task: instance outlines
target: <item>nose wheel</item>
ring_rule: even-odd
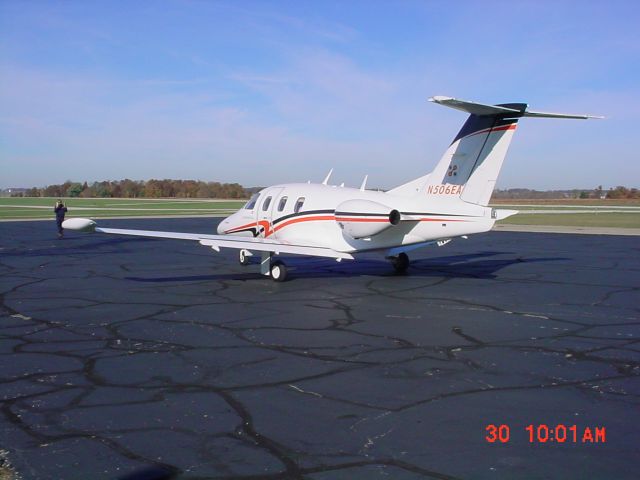
[[[247,250],[242,248],[239,252],[239,263],[244,266],[249,265],[250,261],[251,253]]]
[[[397,273],[405,273],[409,266],[410,261],[408,255],[403,252],[395,256],[390,258],[392,265]]]

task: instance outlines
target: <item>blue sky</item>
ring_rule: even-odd
[[[2,0],[0,10],[0,187],[39,186],[71,180],[175,178],[236,182],[248,186],[321,179],[332,166],[335,181],[357,186],[366,173],[372,186],[391,187],[431,171],[465,119],[465,114],[426,102],[431,95],[445,95],[488,103],[524,101],[537,110],[606,115],[603,121],[522,119],[497,185],[502,188],[523,187],[543,189],[626,185],[640,187],[640,160],[635,143],[640,105],[640,2],[484,1],[471,2],[281,1],[80,1],[50,2]]]

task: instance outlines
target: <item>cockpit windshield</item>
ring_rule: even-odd
[[[254,209],[256,204],[259,197],[259,193],[257,193],[253,195],[244,207],[244,209],[251,210],[253,210]]]

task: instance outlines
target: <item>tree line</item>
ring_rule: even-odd
[[[613,189],[612,189],[607,192],[607,198],[616,199],[636,199],[640,198],[640,190],[636,188],[628,188],[623,186],[619,186]]]
[[[40,188],[34,187],[11,196],[39,197],[128,198],[247,198],[261,187],[245,188],[237,183],[208,182],[192,180],[172,180],[172,179],[140,181],[126,179],[117,181],[102,181],[89,184],[69,181]],[[508,189],[504,190],[496,189],[493,193],[492,199],[554,199],[569,198],[598,199],[602,198],[613,199],[640,199],[640,190],[636,188],[629,188],[620,186],[606,190],[599,186],[590,190],[560,190],[540,191],[529,189]]]
[[[26,190],[19,196],[32,197],[69,197],[92,198],[197,198],[246,198],[250,196],[249,191],[237,183],[208,182],[192,180],[173,180],[169,179],[159,180],[153,179],[146,181],[136,181],[128,179],[116,181],[102,181],[89,184],[69,181],[59,184],[49,185],[43,188],[34,187]]]
[[[570,198],[583,199],[636,199],[640,198],[640,191],[636,188],[629,188],[622,186],[618,186],[605,191],[601,185],[593,189],[583,190],[585,189],[557,190],[540,191],[529,189],[517,188],[504,190],[498,189],[494,190],[492,197],[494,199],[566,199]]]

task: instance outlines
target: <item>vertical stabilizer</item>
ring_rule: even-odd
[[[484,206],[488,205],[505,157],[517,126],[518,119],[522,117],[567,118],[581,119],[598,118],[586,115],[573,115],[527,111],[528,104],[522,103],[514,103],[495,105],[487,105],[438,96],[430,99],[430,101],[470,113],[469,117],[435,168],[432,173],[392,189],[389,193],[400,195],[418,195],[428,197],[458,197],[466,202]]]
[[[492,193],[505,157],[517,126],[518,118],[512,113],[505,113],[480,115],[472,113],[467,120],[435,168],[424,190],[427,195],[447,193],[460,196],[466,202],[487,206]],[[527,104],[508,104],[499,107],[509,108],[518,114],[526,110]]]

